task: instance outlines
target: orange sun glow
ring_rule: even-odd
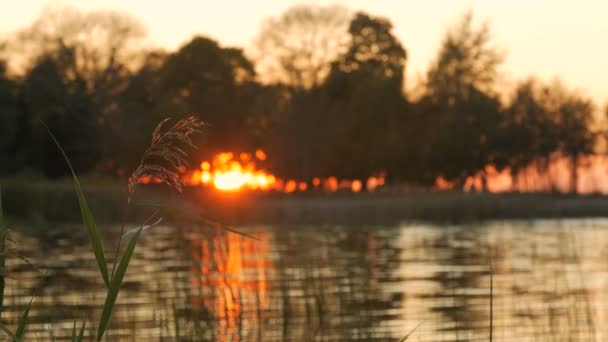
[[[342,191],[361,192],[364,188],[368,191],[373,191],[380,186],[384,185],[384,173],[371,176],[366,180],[353,179],[355,180],[340,179],[334,176],[326,178],[315,177],[309,181],[290,179],[284,180],[261,168],[257,164],[262,164],[269,158],[265,151],[259,149],[252,153],[245,153],[221,152],[214,156],[211,161],[202,161],[198,169],[184,173],[183,180],[188,186],[211,186],[220,191],[231,192],[246,190],[277,191],[287,193],[303,192],[311,190],[331,192]]]

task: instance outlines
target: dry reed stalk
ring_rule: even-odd
[[[168,128],[165,127],[170,118],[166,118],[158,124],[153,133],[151,143],[144,153],[139,165],[130,176],[128,185],[129,191],[128,201],[130,202],[138,183],[145,177],[153,177],[181,193],[183,187],[183,183],[179,176],[179,167],[188,165],[186,158],[189,156],[185,150],[189,148],[196,148],[191,139],[191,135],[195,133],[200,133],[205,124],[197,118],[190,116],[190,117],[177,121],[174,125]]]

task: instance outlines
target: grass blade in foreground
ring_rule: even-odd
[[[139,237],[143,228],[141,226],[130,241],[121,259],[114,276],[111,281],[109,286],[100,321],[97,334],[97,340],[99,341],[103,336],[109,322],[112,313],[113,307],[116,301],[123,279],[128,267],[131,258],[133,254]]]
[[[213,228],[227,231],[236,234],[249,238],[256,240],[260,240],[258,238],[252,235],[245,233],[239,231],[234,228],[228,226],[205,218],[199,213],[194,210],[188,210],[160,203],[144,202],[136,202],[132,203],[139,206],[156,208],[160,210],[164,210],[166,213],[188,218],[197,222],[201,224],[206,225]]]
[[[129,230],[121,236],[121,240],[130,240],[136,234],[140,231],[144,231],[161,223],[163,218],[159,218],[157,221],[149,225],[144,225],[133,228]]]
[[[177,309],[175,303],[173,303],[172,306],[173,313],[174,327],[175,338],[178,340],[180,339],[180,324],[179,319],[177,313]]]
[[[405,342],[424,322],[421,322],[416,326],[406,335],[399,341],[401,342]]]
[[[13,338],[13,341],[18,342],[19,342],[23,341],[23,337],[24,337],[28,321],[28,317],[31,306],[33,299],[34,298],[32,298],[23,313],[18,323],[17,329]]]
[[[77,336],[76,333],[76,321],[74,321],[74,324],[72,334],[72,342],[81,342],[83,338],[84,334],[85,327],[86,323],[86,320],[83,322],[79,332]]]
[[[0,318],[1,318],[3,310],[4,291],[5,283],[5,273],[4,275],[5,270],[6,250],[6,230],[4,226],[3,217],[2,203],[1,188],[0,189]]]
[[[45,127],[66,161],[72,174],[76,193],[83,220],[88,236],[93,248],[98,266],[106,287],[109,287],[109,279],[106,261],[102,242],[97,230],[96,224],[92,213],[88,205],[78,178],[67,155],[48,127],[43,123]]]
[[[12,338],[13,338],[13,334],[4,324],[0,323],[0,330],[4,332],[6,334]]]
[[[53,332],[51,328],[48,328],[50,338],[52,342],[55,342],[56,340],[56,339]]]

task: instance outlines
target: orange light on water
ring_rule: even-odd
[[[249,322],[254,322],[259,319],[264,319],[254,310],[250,310],[251,304],[255,302],[259,310],[266,311],[271,303],[268,293],[269,286],[268,280],[276,273],[270,250],[271,243],[269,234],[261,231],[254,233],[258,239],[254,240],[235,234],[216,234],[203,238],[197,237],[193,239],[187,249],[191,254],[192,262],[190,266],[189,275],[192,288],[197,289],[190,298],[193,309],[206,310],[223,323],[216,326],[217,340],[222,341],[232,340],[225,337],[238,335],[241,320],[245,319]]]

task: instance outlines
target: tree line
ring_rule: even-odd
[[[30,26],[0,43],[0,172],[6,176],[30,170],[50,177],[62,177],[67,171],[40,122],[46,123],[61,141],[78,171],[116,173],[137,163],[155,124],[165,117],[199,116],[208,126],[192,162],[198,162],[220,151],[254,151],[261,147],[271,155],[267,167],[281,176],[304,180],[329,176],[363,178],[380,171],[387,173],[389,180],[431,186],[439,176],[458,185],[471,175],[482,174],[489,164],[500,170],[509,169],[513,174],[532,163],[543,168],[555,153],[571,159],[574,178],[580,157],[594,153],[604,137],[597,120],[597,106],[588,98],[557,81],[545,83],[531,77],[518,83],[509,94],[500,88],[500,67],[505,55],[493,44],[489,25],[476,23],[471,12],[465,13],[447,32],[422,82],[407,92],[404,78],[408,57],[407,47],[393,34],[391,21],[362,12],[352,13],[344,7],[299,5],[263,22],[250,55],[238,48],[226,47],[210,37],[196,36],[174,51],[154,49],[145,44],[145,29],[127,14],[109,11],[81,12],[73,9],[47,10]]]

